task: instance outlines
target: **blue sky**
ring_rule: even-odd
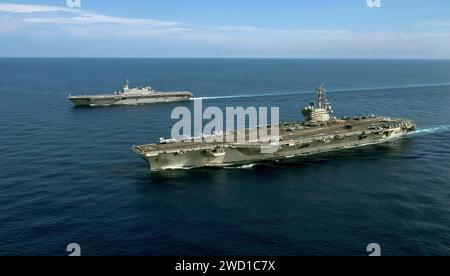
[[[103,0],[81,0],[81,7],[76,9],[67,7],[66,0],[34,0],[0,1],[0,56],[113,57],[245,57],[320,58],[450,58],[450,0],[381,0],[381,8],[369,8],[366,0],[309,0],[166,0],[162,1],[142,0],[115,1]]]

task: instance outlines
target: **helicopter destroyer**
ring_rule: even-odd
[[[150,86],[142,87],[130,88],[127,80],[124,84],[120,92],[115,92],[114,94],[94,95],[73,96],[69,96],[69,99],[77,106],[98,106],[121,105],[131,105],[144,104],[168,102],[187,101],[192,97],[192,93],[187,91],[161,92],[153,90]]]
[[[271,160],[279,160],[287,158],[303,156],[326,152],[377,144],[397,139],[417,129],[414,122],[409,120],[381,117],[373,115],[360,117],[346,118],[337,118],[332,116],[333,111],[327,99],[325,90],[322,84],[316,91],[316,98],[310,105],[301,111],[305,117],[305,121],[286,122],[278,124],[279,130],[278,149],[274,152],[264,152],[260,149],[268,143],[260,139],[256,141],[245,143],[215,142],[209,143],[202,139],[188,138],[181,141],[172,139],[168,140],[163,139],[157,144],[133,146],[132,150],[147,161],[152,171],[211,166],[225,166],[247,164],[258,161]],[[245,131],[250,129],[233,131],[235,132]],[[215,135],[225,135],[223,132]]]

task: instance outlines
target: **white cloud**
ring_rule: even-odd
[[[169,27],[179,25],[175,22],[164,21],[149,19],[139,19],[109,16],[91,12],[87,12],[79,9],[72,9],[64,7],[55,6],[35,5],[20,4],[0,3],[0,13],[4,13],[28,15],[39,14],[39,17],[26,17],[21,19],[23,22],[39,24],[62,24],[66,25],[73,24],[106,24],[129,25],[151,26],[162,27]],[[55,16],[55,11],[59,14]],[[65,14],[62,17],[60,13]]]
[[[450,27],[450,21],[428,21],[426,22],[422,22],[422,23],[418,25],[418,27],[431,28],[449,27]]]
[[[5,35],[19,36],[31,43],[37,43],[53,38],[52,44],[45,44],[47,48],[58,47],[59,43],[77,46],[79,41],[85,41],[87,45],[98,44],[98,49],[110,48],[115,50],[107,55],[126,53],[135,53],[157,55],[162,52],[166,55],[178,56],[182,55],[189,56],[193,53],[208,56],[246,56],[250,57],[265,56],[294,57],[384,57],[388,58],[413,57],[425,57],[429,58],[450,57],[450,32],[356,32],[345,30],[316,30],[268,28],[245,26],[191,26],[175,22],[138,18],[115,17],[79,9],[70,9],[65,7],[10,4],[0,4],[0,39]],[[421,24],[428,27],[450,26],[450,22],[442,21],[434,21]],[[110,40],[123,42],[110,47]],[[104,54],[100,49],[97,53]],[[15,52],[12,47],[10,51]]]
[[[50,12],[54,12],[63,11],[68,12],[72,11],[71,9],[63,7],[54,6],[36,5],[20,4],[4,3],[0,3],[0,12],[12,13],[25,14],[35,13]]]
[[[41,17],[27,18],[23,19],[23,22],[31,23],[46,24],[63,24],[67,25],[72,24],[107,24],[130,25],[138,25],[143,26],[147,25],[162,27],[169,27],[179,25],[175,22],[162,21],[149,19],[134,19],[119,17],[113,17],[99,14],[91,13],[80,13],[79,15],[71,17]]]

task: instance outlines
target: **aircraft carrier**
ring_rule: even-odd
[[[192,93],[187,91],[161,92],[153,90],[150,86],[142,87],[130,88],[127,80],[121,90],[112,94],[94,95],[69,96],[69,100],[73,102],[77,106],[99,106],[122,105],[134,105],[156,103],[187,101],[192,97]]]
[[[133,146],[132,150],[147,161],[152,171],[210,166],[226,166],[246,164],[267,160],[278,160],[295,157],[304,156],[320,153],[377,144],[397,139],[417,129],[414,122],[410,120],[382,117],[371,115],[367,116],[347,118],[336,118],[332,116],[333,112],[327,99],[325,90],[323,86],[316,90],[316,98],[310,105],[302,110],[306,121],[300,121],[280,123],[277,150],[273,152],[266,152],[261,149],[271,146],[261,139],[247,143],[227,142],[223,139],[216,139],[223,142],[206,142],[204,136],[199,139],[191,138],[180,141],[172,139],[166,140],[161,138],[160,143],[147,145]],[[247,130],[236,130],[234,133]],[[219,136],[226,135],[226,133],[220,133]]]

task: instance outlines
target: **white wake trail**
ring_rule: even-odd
[[[223,96],[212,96],[196,97],[190,99],[192,100],[206,100],[227,99],[250,98],[262,97],[285,96],[306,94],[310,94],[313,92],[305,90],[306,91],[288,92],[277,92],[258,94],[243,94]],[[403,85],[392,86],[378,87],[373,87],[369,88],[365,87],[361,88],[355,88],[343,89],[329,90],[327,91],[333,93],[338,92],[349,92],[368,91],[385,90],[398,89],[417,88],[442,87],[446,86],[450,86],[450,83],[433,83],[429,84]]]
[[[220,96],[214,96],[196,97],[190,99],[192,100],[205,100],[226,99],[231,99],[248,98],[265,97],[282,96],[286,96],[304,94],[309,94],[312,92],[308,91],[305,91],[301,92],[293,92],[275,93],[255,94],[242,94],[238,95]]]
[[[440,125],[442,126],[428,127],[430,128],[419,129],[416,131],[409,134],[410,135],[412,136],[419,135],[431,134],[442,133],[450,131],[450,125]]]

